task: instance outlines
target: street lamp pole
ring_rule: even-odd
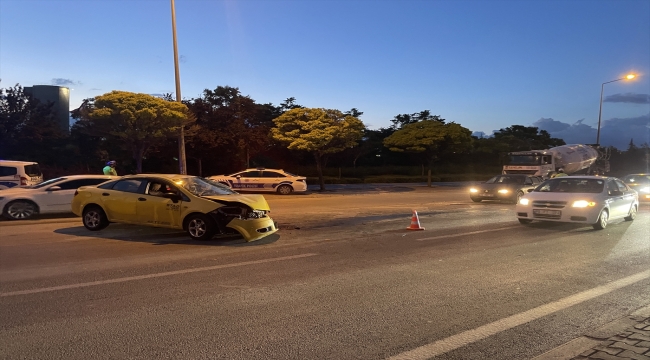
[[[180,85],[180,77],[179,66],[178,53],[177,40],[176,29],[175,6],[174,0],[171,0],[172,29],[173,33],[173,46],[174,56],[175,74],[176,96],[176,102],[182,102],[181,92]],[[186,165],[185,143],[184,134],[184,126],[180,126],[180,131],[178,143],[179,147],[179,174],[187,174]]]
[[[630,74],[625,77],[602,83],[601,87],[600,102],[599,111],[598,122],[597,135],[596,144],[599,145],[601,124],[602,109],[603,97],[604,85],[610,83],[623,80],[630,80],[634,78],[635,76],[634,74]]]

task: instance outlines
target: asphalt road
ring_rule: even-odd
[[[514,205],[502,203],[472,203],[462,187],[414,187],[401,185],[358,191],[351,189],[291,196],[266,196],[281,231],[259,242],[247,243],[233,237],[197,243],[174,231],[113,224],[99,234],[86,231],[75,217],[0,223],[0,359],[387,359],[530,359],[606,323],[650,304],[650,206],[644,203],[635,222],[616,221],[601,232],[577,225],[536,223],[523,227],[513,217]],[[408,231],[412,210],[417,210],[424,231]]]

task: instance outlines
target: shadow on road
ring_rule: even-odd
[[[97,232],[92,232],[81,226],[77,226],[58,229],[54,231],[56,233],[71,236],[87,237],[100,239],[150,243],[153,245],[167,245],[171,244],[186,245],[217,246],[231,246],[235,247],[258,246],[269,244],[278,241],[280,237],[277,233],[253,242],[246,242],[241,235],[217,235],[213,239],[205,241],[198,241],[192,239],[184,232],[167,229],[142,227],[123,224],[111,224],[108,228]]]

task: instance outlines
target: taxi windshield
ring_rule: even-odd
[[[229,188],[217,182],[205,178],[197,177],[181,177],[173,179],[173,182],[196,196],[206,196],[223,195],[238,194]]]

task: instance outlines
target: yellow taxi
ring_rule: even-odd
[[[242,195],[214,181],[196,176],[169,174],[143,174],[122,177],[95,187],[82,187],[77,190],[71,204],[72,212],[81,217],[84,225],[88,230],[97,231],[104,229],[112,222],[143,225],[185,230],[191,238],[199,240],[208,240],[217,234],[231,234],[238,232],[247,241],[255,241],[272,234],[278,230],[277,225],[269,216],[270,208],[263,195]]]

